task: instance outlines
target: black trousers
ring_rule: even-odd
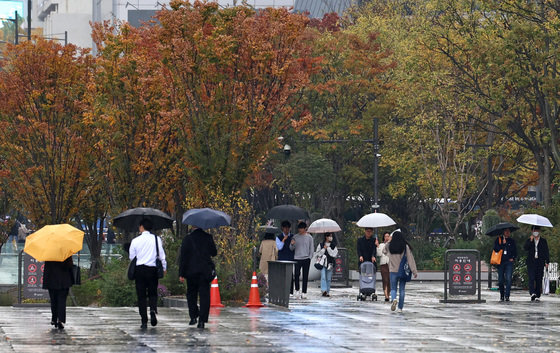
[[[157,272],[157,268],[143,265],[140,265],[135,267],[135,278],[136,290],[138,301],[138,305],[139,313],[143,324],[148,322],[146,298],[148,298],[150,310],[157,312],[157,289],[158,283]]]
[[[537,298],[540,298],[542,291],[542,282],[544,274],[544,264],[537,264],[527,267],[528,273],[528,280],[530,295],[535,294]]]
[[[300,277],[300,273],[303,272],[302,283],[302,291],[303,293],[307,293],[307,289],[308,279],[310,264],[310,259],[305,259],[301,260],[294,260],[296,261],[295,268],[295,287],[296,291],[299,291],[300,287],[299,279]]]
[[[52,321],[56,323],[56,322],[60,322],[65,323],[66,321],[66,303],[69,291],[69,288],[63,289],[48,289],[50,300],[52,317]]]
[[[188,304],[190,318],[193,319],[198,317],[200,322],[207,323],[208,319],[210,307],[210,282],[201,274],[196,274],[191,276],[186,276],[187,284],[187,289],[186,296]],[[198,295],[200,300],[200,307],[199,309],[197,301]]]

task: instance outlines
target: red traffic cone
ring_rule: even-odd
[[[212,282],[211,281],[210,300],[210,307],[224,307],[224,306],[221,302],[220,294],[219,291],[219,287],[217,278],[216,276]]]
[[[260,302],[260,298],[257,279],[256,272],[253,272],[252,280],[251,285],[250,291],[249,300],[245,307],[260,307],[265,306]]]

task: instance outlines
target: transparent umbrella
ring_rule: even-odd
[[[384,227],[389,226],[397,224],[392,218],[387,215],[383,213],[371,213],[362,217],[357,223],[357,227],[368,228],[373,228]]]
[[[517,222],[521,223],[538,226],[547,227],[553,227],[553,226],[549,220],[549,219],[543,216],[536,214],[524,214],[517,218]]]
[[[341,228],[336,221],[335,221],[331,219],[323,218],[317,220],[312,223],[311,224],[308,229],[308,232],[313,233],[319,233],[336,232],[341,231]]]

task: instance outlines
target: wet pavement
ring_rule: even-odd
[[[83,307],[68,307],[66,329],[62,331],[50,329],[50,309],[46,307],[0,307],[0,352],[260,352],[386,352],[401,351],[446,352],[560,352],[560,298],[556,296],[544,296],[540,302],[530,302],[526,291],[513,291],[509,303],[500,303],[496,291],[483,290],[484,304],[443,304],[439,302],[443,295],[443,282],[412,282],[407,285],[404,313],[390,312],[390,305],[382,300],[360,302],[356,301],[357,287],[333,289],[331,298],[321,297],[317,282],[313,284],[307,299],[291,301],[289,310],[273,306],[256,309],[237,307],[213,309],[206,330],[201,330],[187,324],[187,308],[159,308],[158,326],[142,330],[136,309],[131,307],[107,308]]]

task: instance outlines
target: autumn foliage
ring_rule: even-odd
[[[5,180],[16,198],[37,224],[68,222],[70,218],[76,213],[81,201],[87,196],[85,180],[88,176],[88,161],[90,142],[83,135],[83,117],[88,108],[85,99],[88,84],[92,74],[92,59],[73,45],[62,46],[52,41],[37,39],[34,43],[26,42],[6,52],[6,63],[0,73],[0,135],[2,142],[0,146],[7,174]]]
[[[301,91],[309,81],[309,77],[317,68],[317,62],[302,39],[308,20],[305,16],[291,14],[285,9],[266,9],[257,13],[246,7],[219,9],[217,3],[171,1],[172,10],[159,12],[158,19],[161,23],[160,39],[163,63],[169,72],[169,86],[173,109],[173,116],[181,133],[180,143],[184,145],[187,173],[190,185],[196,189],[201,189],[204,184],[221,186],[225,193],[241,189],[245,185],[247,177],[255,171],[275,140],[287,126],[301,124],[309,119],[308,112],[297,106]]]

